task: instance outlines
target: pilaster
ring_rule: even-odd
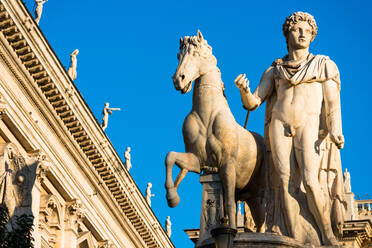
[[[76,199],[74,199],[66,204],[65,222],[64,235],[64,248],[77,248],[78,230],[79,224],[80,224],[85,216],[84,210],[80,201]]]
[[[40,248],[41,246],[41,233],[38,231],[39,227],[39,217],[40,219],[39,213],[41,205],[40,206],[41,196],[41,184],[44,179],[45,179],[48,168],[49,170],[48,164],[47,164],[43,161],[39,161],[37,166],[36,173],[36,179],[34,185],[32,189],[32,212],[34,216],[34,231],[33,229],[34,247],[36,248]]]

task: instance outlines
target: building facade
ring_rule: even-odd
[[[149,206],[112,145],[41,31],[22,1],[18,0],[0,0],[0,164],[1,181],[0,185],[1,202],[6,204],[11,216],[25,213],[34,215],[34,247],[41,248],[154,247],[174,247],[155,215]]]

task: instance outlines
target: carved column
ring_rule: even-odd
[[[78,228],[85,215],[83,210],[82,205],[79,200],[75,199],[66,204],[65,224],[64,233],[64,248],[76,248],[77,246],[78,232]]]
[[[213,239],[211,236],[210,231],[218,226],[221,218],[224,216],[223,211],[223,198],[222,187],[219,175],[217,174],[210,174],[206,175],[200,175],[200,182],[203,186],[202,197],[201,215],[200,226],[200,230],[199,239],[196,245],[196,247],[202,246],[208,243],[214,243]]]

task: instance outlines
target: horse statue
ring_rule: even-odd
[[[224,94],[224,85],[221,79],[221,75],[217,65],[217,61],[212,53],[212,49],[199,31],[197,36],[180,38],[180,50],[178,54],[179,63],[176,72],[172,78],[176,89],[183,94],[190,92],[192,88],[192,82],[195,81],[195,89],[193,93],[193,102],[192,109],[185,119],[183,125],[183,135],[186,153],[181,153],[170,151],[165,158],[166,174],[165,188],[167,192],[166,196],[169,207],[174,207],[178,205],[180,199],[177,193],[178,186],[188,171],[199,173],[218,173],[221,179],[223,191],[224,211],[224,216],[228,218],[230,227],[236,228],[236,200],[246,201],[252,211],[252,216],[259,232],[263,232],[264,217],[263,196],[259,196],[256,192],[263,192],[262,179],[264,148],[264,140],[259,134],[248,131],[236,122]],[[181,170],[174,183],[172,177],[172,171],[173,163],[177,165]]]

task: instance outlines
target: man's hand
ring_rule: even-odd
[[[338,148],[339,149],[343,149],[344,145],[344,136],[341,134],[332,133],[331,131],[330,136],[331,140],[335,143]]]
[[[248,79],[247,79],[245,74],[241,74],[235,79],[235,83],[237,87],[241,90],[245,91],[246,93],[250,92],[249,83]]]

